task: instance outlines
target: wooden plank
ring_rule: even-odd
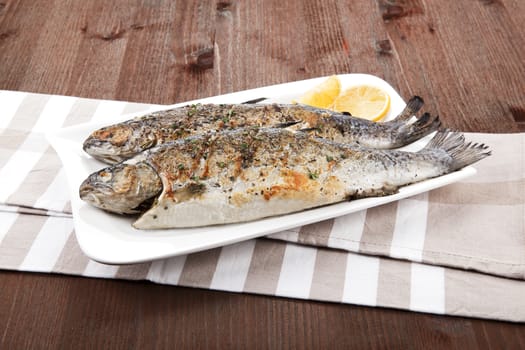
[[[31,54],[35,45],[39,42],[39,38],[42,34],[41,29],[50,13],[51,8],[42,2],[34,4],[26,1],[11,1],[4,2],[0,9],[0,86],[4,89],[8,89],[15,90],[20,89],[23,77],[28,68],[31,63]],[[27,30],[27,28],[34,28],[34,30]]]
[[[72,41],[80,41],[67,89],[67,95],[90,96],[99,96],[105,99],[115,99],[121,69],[128,40],[126,33],[130,27],[132,14],[136,7],[123,1],[109,2],[94,1],[96,2],[88,2],[89,8],[77,11],[76,16],[84,20],[74,29],[76,35],[66,43],[73,45]]]
[[[523,51],[523,43],[515,28],[501,25],[507,20],[506,12],[492,13],[477,2],[456,2],[452,4],[429,1],[405,1],[399,10],[392,10],[395,5],[385,5],[392,3],[378,0],[388,32],[400,59],[404,74],[413,92],[427,98],[427,106],[441,116],[446,126],[466,131],[491,130],[495,132],[516,131],[516,124],[509,109],[524,105],[520,92],[525,90],[524,81],[519,79],[525,68],[522,63]],[[478,34],[488,32],[486,23],[495,23],[498,32],[503,30],[504,36],[511,37],[513,42],[509,44],[503,44],[504,38],[500,35],[484,35],[482,41]],[[493,119],[495,115],[501,116],[495,124]],[[495,63],[500,66],[496,70]]]
[[[146,6],[137,8],[135,13],[129,19],[127,34],[128,40],[118,80],[117,99],[139,102],[153,102],[158,104],[175,102],[173,96],[178,94],[182,88],[181,79],[174,68],[180,60],[176,55],[173,42],[179,38],[180,29],[174,24],[180,21],[185,10],[175,7],[182,2],[164,1],[158,1]]]
[[[0,319],[0,347],[6,349],[29,348],[242,348],[288,349],[293,348],[442,348],[453,349],[501,347],[516,349],[525,345],[524,325],[455,317],[447,317],[384,309],[266,297],[251,295],[207,291],[198,289],[167,287],[148,283],[36,274],[22,274],[0,271],[0,289],[11,292],[0,298],[0,316],[8,314],[7,318]]]

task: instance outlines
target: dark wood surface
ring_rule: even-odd
[[[145,0],[141,1],[23,0],[0,0],[0,89],[4,89],[163,104],[172,103],[267,85],[332,74],[356,72],[375,74],[386,80],[406,98],[413,94],[424,96],[429,111],[440,115],[446,126],[464,131],[497,132],[525,131],[525,0],[480,0],[458,1],[404,0],[303,1],[299,0],[191,1]],[[525,348],[525,326],[510,323],[422,314],[402,311],[154,285],[147,283],[0,271],[0,349],[53,348],[263,348],[344,348],[349,346],[379,348]]]

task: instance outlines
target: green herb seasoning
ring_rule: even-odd
[[[190,117],[194,116],[197,112],[200,105],[201,104],[193,104],[191,105],[190,105],[186,113],[188,117]]]
[[[309,179],[313,180],[317,180],[319,176],[317,172],[312,172],[309,168],[308,171],[308,175]]]

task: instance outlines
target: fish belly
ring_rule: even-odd
[[[291,213],[331,203],[336,199],[323,197],[312,200],[302,196],[285,196],[266,200],[263,196],[250,196],[250,198],[237,198],[238,203],[232,203],[231,199],[226,198],[220,194],[208,193],[203,196],[178,203],[169,198],[159,198],[156,205],[141,216],[133,225],[137,229],[183,228],[235,223],[257,220],[263,218]]]

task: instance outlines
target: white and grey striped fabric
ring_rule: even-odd
[[[81,251],[76,241],[64,176],[60,161],[43,136],[49,130],[92,120],[110,120],[110,116],[153,109],[157,106],[5,91],[0,91],[0,269],[69,274],[90,277],[148,280],[156,283],[345,303],[396,308],[424,312],[525,322],[525,172],[525,134],[467,134],[468,139],[489,144],[494,155],[476,165],[479,174],[462,182],[397,202],[330,220],[274,234],[268,237],[179,257],[128,266],[110,266],[91,261]]]

